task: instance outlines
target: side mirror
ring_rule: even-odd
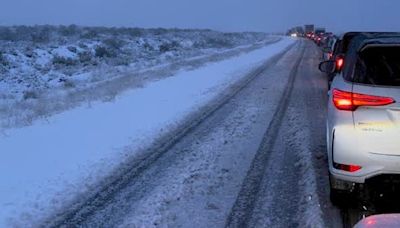
[[[335,61],[331,60],[326,61],[322,62],[319,65],[319,70],[322,72],[329,74],[333,73],[335,70]]]

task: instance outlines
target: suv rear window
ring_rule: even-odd
[[[372,47],[368,48],[359,54],[359,58],[356,64],[355,73],[355,81],[361,83],[374,85],[391,86],[400,86],[400,46],[386,46],[384,47]]]

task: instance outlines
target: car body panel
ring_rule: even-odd
[[[353,117],[352,113],[347,111],[340,111],[335,108],[333,101],[333,97],[331,91],[335,88],[341,88],[344,90],[352,90],[352,84],[345,81],[340,74],[334,78],[332,82],[331,89],[328,93],[329,97],[328,105],[327,122],[327,135],[328,155],[329,165],[330,169],[333,169],[333,162],[334,160],[333,155],[333,151],[338,149],[336,147],[341,145],[333,145],[334,138],[343,136],[342,132],[347,132],[351,130],[354,130],[354,126]]]
[[[400,86],[369,85],[367,84],[353,83],[353,93],[366,94],[381,97],[388,97],[394,100],[394,103],[381,106],[360,107],[354,111],[354,119],[356,132],[355,136],[363,150],[369,152],[367,153],[394,156],[400,156],[400,102]],[[390,44],[394,46],[399,44]],[[379,50],[379,46],[375,48]]]
[[[374,215],[363,219],[357,223],[354,227],[355,228],[379,228],[383,227],[390,228],[400,227],[400,214],[382,214],[380,215]]]
[[[388,133],[395,136],[399,133],[398,128],[389,127],[385,126],[387,132],[375,132],[369,129],[364,131],[365,126],[354,122],[354,112],[337,110],[332,101],[331,95],[328,107],[327,135],[329,168],[331,173],[336,178],[357,183],[364,183],[367,178],[382,174],[400,174],[400,157],[396,154],[399,147],[398,137],[390,137],[386,139],[385,136]],[[353,173],[348,172],[336,169],[332,166],[334,162],[339,164],[358,165],[362,167],[362,169]],[[341,83],[343,84],[347,82],[341,82],[337,76],[333,82],[333,88],[343,88],[343,86],[337,86]],[[375,109],[381,112],[386,112],[386,109]],[[368,108],[362,108],[359,115],[362,116],[363,110]],[[382,154],[382,147],[388,149]],[[368,113],[366,113],[366,119],[370,119]],[[373,123],[378,127],[383,128],[377,123]],[[389,149],[392,149],[392,154],[388,153]],[[378,134],[378,140],[374,138]],[[350,85],[346,85],[348,89]],[[381,114],[377,116],[385,116]]]

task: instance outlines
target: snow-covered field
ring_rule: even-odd
[[[280,37],[270,36],[260,33],[224,33],[207,30],[145,29],[84,28],[75,26],[65,27],[50,27],[46,26],[32,27],[0,27],[0,126],[4,128],[19,127],[29,125],[36,119],[46,117],[78,106],[82,104],[100,100],[112,100],[120,92],[134,88],[143,86],[150,81],[158,80],[175,74],[182,69],[197,68],[209,62],[220,60],[254,50],[266,44],[279,41]]]
[[[67,27],[41,26],[32,27],[21,26],[17,27],[0,27],[0,99],[28,99],[40,96],[40,91],[55,87],[73,88],[108,79],[116,75],[110,74],[104,74],[104,70],[113,67],[121,70],[127,68],[136,70],[145,69],[154,66],[197,56],[209,54],[235,47],[252,44],[263,41],[267,38],[267,34],[257,33],[224,33],[206,30],[152,29],[126,28],[96,28],[71,26]]]
[[[285,38],[279,42],[239,56],[232,57],[222,61],[211,63],[197,69],[187,69],[179,71],[171,77],[149,83],[140,88],[125,91],[110,102],[97,101],[47,118],[38,120],[26,127],[3,130],[0,139],[0,172],[8,175],[0,175],[0,226],[11,225],[25,225],[38,222],[50,213],[59,210],[75,197],[96,188],[96,183],[127,159],[137,156],[137,152],[149,145],[156,139],[175,126],[187,116],[212,100],[224,89],[243,77],[251,70],[269,58],[281,52],[295,41]],[[63,48],[41,48],[42,52],[34,51],[35,61],[45,62],[50,58],[46,55],[50,52],[53,57],[59,55],[72,59],[78,56],[81,50],[76,45],[74,50],[69,43]],[[51,63],[51,69],[45,73],[46,83],[40,78],[38,85],[51,85],[51,81],[60,81],[58,76],[51,80],[48,76],[52,74],[65,75],[63,71],[69,67],[58,70]],[[205,44],[204,51],[180,49],[168,53],[184,53],[174,59],[192,57],[196,55],[209,53],[209,47]],[[96,65],[91,65],[87,68],[74,66],[69,78],[80,77],[86,69],[92,70]],[[24,88],[26,81],[1,80],[8,86],[17,84]],[[153,58],[155,65],[162,62],[167,56],[159,56],[160,48]],[[8,71],[15,75],[19,69],[24,72],[24,67],[18,66]],[[97,59],[98,65],[109,64],[113,57],[103,61]],[[37,75],[27,62],[21,64],[28,67],[26,72],[33,70],[33,75]],[[175,34],[164,34],[174,40]],[[143,64],[146,60],[139,60],[138,65]],[[238,41],[233,46],[244,45]],[[180,47],[187,42],[180,40]],[[257,41],[259,36],[250,35]],[[86,43],[83,50],[91,45]],[[18,50],[16,56],[23,55]],[[203,33],[213,33],[208,30]],[[11,58],[8,53],[6,59]],[[200,38],[203,32],[199,31]],[[215,51],[215,47],[210,47]]]

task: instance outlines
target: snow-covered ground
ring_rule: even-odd
[[[279,42],[242,55],[225,60],[209,64],[198,69],[181,71],[170,77],[146,85],[142,88],[126,91],[111,102],[96,102],[84,107],[80,107],[35,122],[30,126],[22,128],[3,130],[0,140],[0,172],[8,175],[0,175],[0,226],[21,224],[22,225],[38,222],[50,213],[60,209],[76,196],[92,190],[95,184],[128,158],[136,156],[135,152],[149,145],[170,128],[176,125],[187,116],[212,100],[224,89],[244,76],[251,70],[269,58],[281,52],[295,41],[285,38]],[[58,51],[65,53],[64,49]]]
[[[262,33],[224,33],[207,30],[152,29],[126,28],[98,28],[71,26],[67,27],[43,26],[30,27],[22,26],[15,27],[0,27],[0,99],[33,99],[39,97],[43,91],[52,88],[74,88],[109,79],[117,74],[104,74],[105,69],[114,68],[121,70],[127,69],[136,71],[163,64],[203,55],[211,54],[219,51],[264,41],[269,37]]]
[[[82,104],[100,100],[112,100],[119,93],[175,74],[182,69],[198,68],[209,62],[217,61],[254,50],[267,44],[279,41],[280,37],[257,33],[224,33],[207,30],[150,29],[96,28],[38,26],[38,27],[0,27],[0,128],[20,127],[29,125],[36,119],[53,115],[78,106]]]

